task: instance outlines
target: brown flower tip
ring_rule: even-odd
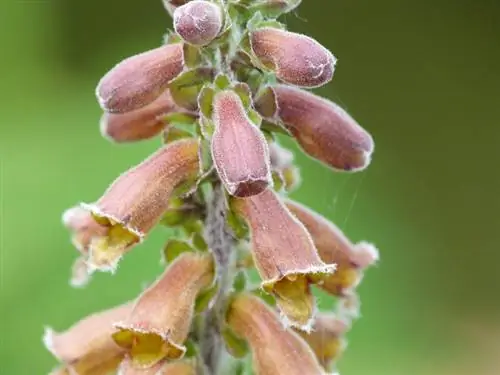
[[[176,187],[188,180],[194,179],[199,174],[198,141],[191,139],[176,141],[162,148],[140,164],[124,173],[114,181],[101,198],[94,204],[82,204],[82,206],[92,213],[96,221],[107,228],[106,235],[92,238],[88,263],[94,269],[113,271],[122,255],[145,236],[160,219],[168,207],[168,201]]]
[[[56,370],[55,374],[104,375],[116,370],[124,355],[124,351],[113,342],[111,335],[114,330],[113,323],[125,319],[131,311],[132,307],[131,302],[117,307],[88,316],[64,332],[57,333],[48,328],[44,337],[44,342],[47,348],[57,359],[63,363],[63,366]]]
[[[212,137],[211,150],[213,160],[219,176],[230,194],[235,196],[246,197],[259,194],[272,184],[272,179],[270,170],[268,145],[265,138],[256,125],[254,125],[247,115],[241,99],[235,92],[227,90],[217,93],[213,100],[213,118],[215,126],[215,131]]]
[[[220,7],[211,2],[200,0],[194,0],[175,9],[173,16],[174,23],[174,28],[178,35],[185,41],[190,44],[200,46],[206,45],[216,38],[219,33],[222,26],[222,15]]]
[[[143,107],[151,103],[156,99],[167,89],[168,83],[178,75],[184,69],[183,48],[182,44],[177,43],[164,46],[125,59],[108,72],[101,80],[97,86],[96,93],[100,105],[105,112],[115,113],[123,113],[133,111]]]
[[[335,295],[342,296],[348,291],[356,286],[361,280],[365,268],[375,263],[378,259],[378,250],[371,244],[363,242],[354,245],[342,232],[339,228],[325,218],[300,204],[289,200],[285,204],[295,217],[304,224],[311,236],[322,260],[327,263],[337,263],[337,271],[333,274],[322,278],[318,285],[323,289]]]
[[[159,362],[151,367],[147,368],[139,368],[135,367],[133,361],[128,355],[123,361],[120,366],[118,373],[118,375],[196,375],[196,369],[194,363],[191,361],[178,361],[169,363],[165,360]]]
[[[282,122],[294,136],[304,151],[309,155],[335,169],[347,171],[355,171],[363,169],[369,165],[374,148],[373,138],[346,112],[334,103],[306,91],[282,85],[277,85],[272,88],[275,95],[277,107],[276,119]]]
[[[332,79],[336,62],[336,58],[325,48],[315,40],[307,36],[275,28],[265,27],[251,32],[250,37],[251,47],[254,54],[261,64],[275,71],[277,78],[286,83],[301,87],[317,87],[325,84]]]
[[[252,350],[254,372],[260,375],[274,375],[278,374],[297,375],[326,375],[321,367],[314,354],[307,344],[293,331],[282,326],[279,316],[273,311],[260,299],[250,294],[240,294],[235,297],[229,307],[227,315],[227,321],[232,330],[238,335],[247,340]]]
[[[134,367],[145,368],[150,367],[165,359],[176,359],[182,357],[186,350],[183,344],[188,335],[194,310],[195,299],[199,292],[212,284],[214,275],[214,267],[212,257],[209,253],[195,253],[187,252],[182,254],[172,263],[158,280],[139,297],[129,317],[122,322],[114,325],[118,329],[112,336],[115,342],[121,347],[127,350]]]
[[[319,313],[314,323],[312,331],[308,333],[300,331],[296,331],[309,345],[314,352],[318,360],[325,369],[329,369],[334,361],[338,360],[346,346],[346,342],[343,337],[350,327],[349,321],[340,318],[333,314],[323,313]]]
[[[315,303],[309,287],[310,282],[314,278],[331,274],[335,269],[335,264],[325,264],[320,258],[308,232],[305,228],[288,210],[273,190],[269,189],[258,195],[244,199],[233,199],[232,208],[245,219],[250,229],[251,242],[254,261],[262,280],[262,286],[268,293],[272,293],[276,298],[278,306],[291,325],[297,326],[307,330],[312,322],[315,311]]]
[[[167,124],[164,116],[168,113],[178,110],[172,99],[170,93],[167,89],[164,93],[151,103],[143,107],[133,111],[125,113],[109,113],[105,112],[101,118],[100,125],[101,134],[112,141],[119,143],[136,141],[148,139],[157,135],[164,129]]]

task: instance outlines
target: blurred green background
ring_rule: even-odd
[[[339,59],[335,80],[317,91],[343,105],[375,138],[377,146],[372,165],[366,172],[354,175],[334,174],[297,152],[305,183],[293,196],[334,220],[354,240],[372,240],[381,250],[380,266],[369,271],[360,289],[363,317],[349,334],[349,347],[339,366],[343,375],[491,375],[500,373],[500,218],[500,180],[498,164],[500,160],[500,2],[495,0],[305,0],[296,15],[287,16],[290,29],[310,34],[334,52]],[[95,200],[118,174],[145,157],[159,145],[157,141],[116,147],[100,137],[97,125],[100,112],[94,96],[96,81],[118,60],[158,45],[171,22],[160,1],[96,0],[82,1],[60,0],[2,0],[0,7],[0,199],[1,291],[0,374],[26,375],[47,373],[56,363],[40,342],[45,324],[60,330],[94,310],[108,307],[135,296],[160,270],[158,251],[166,235],[161,229],[124,259],[116,276],[98,274],[86,289],[76,290],[68,286],[69,268],[77,254],[60,222],[61,211],[78,202]]]

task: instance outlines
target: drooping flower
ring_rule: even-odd
[[[303,225],[295,218],[272,190],[269,189],[260,194],[249,198],[235,198],[232,202],[233,209],[244,218],[250,229],[251,247],[255,265],[262,279],[262,288],[276,297],[278,306],[291,324],[308,330],[315,312],[315,303],[309,287],[313,277],[322,277],[332,273],[335,269],[335,264],[327,264],[321,260],[309,234]]]
[[[194,179],[199,172],[198,141],[192,139],[176,141],[165,146],[137,166],[127,171],[115,180],[100,199],[95,204],[82,204],[86,209],[90,211],[97,222],[107,228],[106,235],[91,238],[88,264],[92,267],[102,270],[114,270],[121,256],[135,244],[141,241],[145,236],[161,218],[168,206],[168,202],[176,187],[188,180]]]
[[[204,253],[187,252],[182,254],[168,267],[160,278],[139,297],[130,315],[121,322],[115,324],[116,331],[112,336],[115,342],[127,351],[134,367],[143,368],[151,367],[164,359],[174,359],[181,358],[186,350],[183,344],[187,338],[192,321],[195,300],[199,292],[211,285],[214,277],[214,268],[212,256],[208,252]]]
[[[93,314],[83,319],[64,332],[58,333],[49,328],[45,331],[44,342],[47,348],[63,365],[55,371],[56,374],[101,375],[105,375],[112,371],[116,370],[125,355],[125,351],[113,342],[111,335],[114,330],[114,323],[125,319],[132,310],[133,303],[126,303],[126,304],[107,310]]]
[[[247,340],[252,350],[254,373],[261,375],[274,375],[278,374],[297,375],[326,375],[311,349],[303,339],[289,328],[283,327],[279,316],[273,311],[260,299],[250,294],[239,294],[232,300],[227,313],[227,321],[231,329],[238,335]]]
[[[301,87],[308,87],[310,88],[324,85],[332,79],[336,63],[336,59],[333,54],[315,40],[307,36],[291,32],[276,28],[264,27],[256,30],[250,33],[250,40],[252,52],[261,64],[274,71],[278,79],[286,83]]]

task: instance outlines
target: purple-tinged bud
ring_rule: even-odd
[[[324,368],[328,370],[334,361],[338,360],[346,346],[346,342],[343,337],[350,327],[350,323],[345,319],[340,318],[334,314],[328,313],[319,313],[315,321],[311,332],[309,333],[297,330],[296,331],[308,344],[314,352],[318,360]]]
[[[374,143],[370,134],[366,131],[342,108],[330,101],[303,90],[282,85],[276,85],[271,88],[276,100],[274,119],[283,123],[296,139],[303,150],[312,157],[337,170],[352,171],[362,170],[370,164],[372,154],[374,150]]]
[[[270,167],[268,146],[264,136],[248,117],[240,97],[234,91],[223,91],[216,94],[213,100],[213,118],[215,129],[212,139],[211,148],[212,156],[218,175],[231,195],[242,197],[246,197],[258,194],[265,190],[272,182]]]
[[[184,68],[183,46],[181,42],[176,44],[164,45],[160,47],[128,58],[119,63],[102,78],[97,86],[96,93],[99,103],[103,110],[110,113],[123,113],[133,111],[143,107],[151,103],[161,95],[168,87],[169,82],[182,72]]]
[[[335,264],[325,264],[320,258],[309,234],[303,225],[294,217],[280,200],[274,191],[268,189],[261,194],[244,199],[236,198],[232,201],[232,208],[245,219],[250,229],[251,244],[254,262],[262,280],[262,288],[275,296],[278,306],[291,325],[307,330],[312,322],[315,312],[315,304],[309,286],[313,277],[325,277],[335,270]]]
[[[139,297],[130,315],[122,322],[115,324],[117,330],[112,336],[115,342],[121,347],[126,349],[134,367],[150,367],[165,359],[176,359],[182,357],[187,349],[183,345],[189,332],[194,311],[195,300],[200,291],[212,285],[214,274],[214,266],[212,256],[208,252],[200,253],[187,252],[180,255],[166,270],[160,278]]]
[[[276,28],[264,27],[251,32],[250,37],[251,46],[253,53],[260,63],[275,72],[277,78],[286,83],[301,87],[317,87],[325,84],[332,79],[336,62],[336,58],[324,47],[313,39],[307,36],[290,32]]]
[[[136,110],[124,113],[109,113],[105,112],[101,118],[100,125],[101,134],[112,141],[117,143],[132,142],[152,138],[159,134],[163,131],[167,124],[165,114],[176,111],[182,111],[174,103],[168,89],[166,91],[150,104]]]
[[[64,332],[58,333],[47,328],[44,338],[44,342],[47,348],[63,365],[54,374],[104,375],[109,374],[117,369],[125,354],[124,350],[115,344],[111,337],[114,330],[113,324],[124,319],[130,314],[133,304],[129,303],[91,315],[83,319]]]
[[[364,242],[353,244],[342,232],[339,228],[325,218],[302,205],[296,202],[288,200],[285,204],[295,217],[306,227],[312,238],[322,260],[327,263],[337,263],[337,270],[334,274],[323,277],[322,282],[318,282],[318,286],[334,295],[343,296],[358,285],[362,278],[364,269],[376,263],[378,259],[378,250],[371,244]]]
[[[134,367],[131,357],[127,356],[123,361],[119,368],[118,375],[196,375],[196,369],[195,364],[191,361],[187,361],[185,360],[173,362],[168,363],[166,360],[159,362],[155,365],[151,367],[147,368]]]
[[[240,294],[233,299],[228,309],[227,315],[227,321],[231,329],[238,335],[247,340],[252,350],[253,366],[255,373],[261,375],[274,375],[278,374],[297,375],[326,375],[311,349],[299,335],[291,330],[283,327],[279,316],[266,305],[261,299],[249,294]]]
[[[115,180],[100,199],[94,204],[83,204],[83,207],[92,213],[96,221],[108,229],[106,235],[92,238],[88,262],[91,267],[102,270],[114,271],[121,256],[135,244],[141,241],[145,236],[161,218],[168,207],[168,201],[175,189],[184,182],[194,179],[199,174],[199,166],[198,143],[195,139],[176,141],[165,146],[137,166],[127,171]]]
[[[209,44],[212,40],[216,38],[220,31],[222,26],[222,14],[219,6],[211,2],[200,0],[194,0],[175,9],[173,16],[174,23],[174,28],[178,35],[185,41],[190,44],[198,46],[203,46]]]

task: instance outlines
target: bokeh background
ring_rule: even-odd
[[[349,347],[339,365],[342,375],[498,375],[500,371],[500,194],[500,2],[495,0],[304,0],[298,12],[287,17],[290,29],[311,35],[333,51],[340,60],[333,82],[317,91],[345,106],[358,121],[374,135],[377,147],[371,168],[356,175],[335,174],[297,152],[298,161],[303,168],[304,185],[293,195],[336,222],[354,240],[372,240],[381,250],[380,266],[369,271],[360,289],[363,317],[349,334]],[[124,259],[116,276],[98,274],[86,289],[74,290],[68,284],[69,268],[76,254],[60,221],[61,211],[78,202],[95,200],[117,174],[144,158],[158,146],[158,141],[116,147],[100,137],[98,127],[99,109],[93,93],[98,79],[118,60],[158,45],[171,22],[160,1],[102,0],[1,0],[0,9],[0,199],[1,291],[0,374],[27,375],[47,373],[56,363],[40,342],[45,324],[61,330],[91,311],[111,306],[136,295],[160,271],[159,248],[167,233],[161,229]]]

